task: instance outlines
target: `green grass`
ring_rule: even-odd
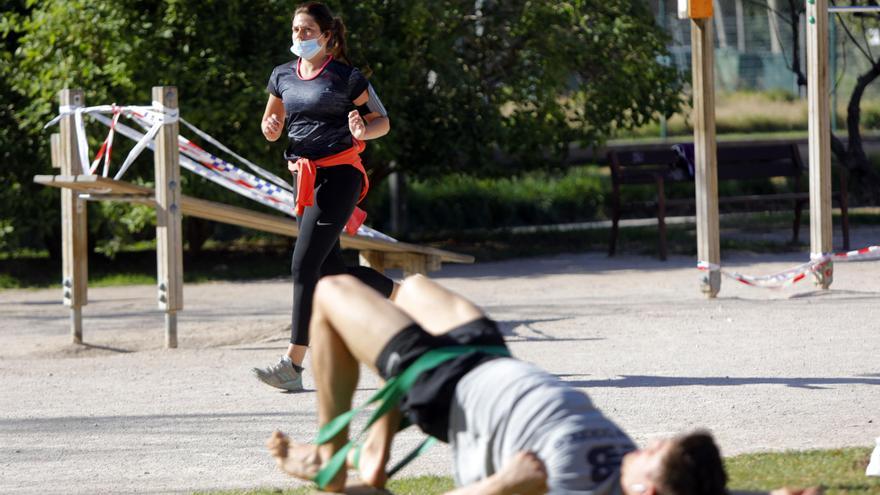
[[[395,495],[420,495],[441,494],[453,489],[454,485],[451,477],[429,476],[395,479],[389,482],[387,491]],[[306,495],[320,493],[309,487],[299,487],[285,490],[273,489],[240,490],[213,492],[195,492],[195,495]],[[365,489],[363,493],[369,493]],[[352,493],[362,493],[354,491]]]
[[[787,486],[822,486],[825,490],[825,495],[880,494],[880,478],[866,477],[864,473],[870,454],[870,449],[854,448],[843,449],[796,452],[752,454],[737,456],[727,460],[727,469],[731,480],[730,486],[744,490],[766,490],[774,487]]]
[[[189,283],[222,280],[254,280],[290,276],[290,242],[285,240],[278,244],[269,246],[252,245],[248,246],[228,245],[202,251],[197,255],[184,253],[184,282]],[[113,260],[98,254],[91,255],[89,261],[89,286],[94,287],[156,283],[156,253],[150,245],[137,250],[127,249],[118,253]],[[60,287],[61,273],[61,260],[51,260],[45,251],[0,260],[0,289]],[[350,263],[357,263],[354,258]]]
[[[784,486],[796,487],[819,486],[825,489],[825,495],[864,495],[880,493],[880,478],[870,478],[863,475],[871,450],[863,448],[794,452],[747,454],[732,457],[725,460],[730,481],[727,486],[736,490],[765,491]],[[430,495],[443,493],[453,487],[451,477],[424,476],[394,480],[389,485],[389,492],[398,495]],[[305,495],[315,493],[310,487],[302,487],[288,490],[264,489],[237,491],[197,492],[201,495]]]

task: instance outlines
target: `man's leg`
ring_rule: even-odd
[[[435,335],[440,335],[461,325],[483,317],[483,312],[468,300],[442,287],[424,276],[417,275],[407,278],[401,285],[393,301],[411,316],[428,332]],[[391,441],[399,426],[401,416],[399,409],[395,408],[374,424],[370,429],[362,448],[359,465],[359,471],[362,478],[367,484],[376,487],[383,487],[387,479],[385,468],[389,455]]]
[[[350,276],[343,275],[321,279],[315,294],[311,325],[312,360],[318,399],[319,424],[323,426],[332,419],[351,408],[351,400],[358,381],[358,363],[362,362],[375,371],[376,361],[381,351],[393,336],[414,322],[406,314],[378,293]],[[286,438],[275,435],[270,440],[270,449],[283,470],[294,476],[308,479],[347,441],[348,433],[346,429],[328,443],[317,448],[317,457],[313,446],[287,443]],[[345,472],[343,471],[328,485],[327,490],[342,490],[345,484]],[[389,438],[382,440],[389,445],[396,428],[386,425]],[[384,476],[384,463],[381,467]]]
[[[482,310],[473,303],[462,296],[451,291],[422,275],[415,275],[407,278],[403,281],[395,299],[395,303],[414,319],[420,326],[428,332],[435,335],[444,334],[457,327],[485,316]]]

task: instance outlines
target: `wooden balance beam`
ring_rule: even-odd
[[[369,237],[353,236],[343,233],[340,237],[342,248],[359,250],[360,263],[382,272],[388,269],[401,268],[406,276],[413,274],[426,274],[440,269],[442,263],[473,263],[475,257],[430,247]],[[292,218],[257,212],[242,208],[182,195],[181,200],[182,213],[186,215],[291,237],[298,237],[298,227]],[[36,175],[33,182],[46,186],[71,189],[81,194],[88,194],[88,200],[126,201],[156,207],[155,194],[153,189],[123,181],[92,175]]]

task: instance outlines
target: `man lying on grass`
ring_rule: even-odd
[[[485,349],[467,351],[421,374],[399,405],[372,425],[360,450],[358,463],[350,455],[349,466],[357,469],[363,483],[381,489],[387,481],[386,468],[392,440],[400,425],[401,414],[428,434],[452,445],[456,494],[514,494],[549,493],[723,495],[727,478],[718,449],[708,433],[698,432],[655,443],[639,451],[627,435],[600,412],[584,394],[531,364],[498,354],[506,348],[498,327],[470,302],[421,276],[406,278],[393,303],[350,276],[324,277],[316,290],[311,326],[312,361],[318,398],[318,415],[321,426],[350,409],[361,362],[387,380],[403,372],[422,355],[434,349],[462,346],[479,346]],[[293,443],[280,432],[274,432],[267,445],[283,472],[310,481],[348,440],[347,428],[323,445]],[[342,468],[325,487],[329,491],[343,491],[347,472]]]

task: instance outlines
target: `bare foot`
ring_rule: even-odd
[[[388,479],[386,471],[387,456],[384,450],[381,446],[371,445],[369,441],[362,446],[356,468],[354,460],[356,450],[352,449],[349,453],[347,459],[347,468],[356,470],[362,482],[367,485],[379,489],[384,489]]]
[[[312,480],[317,474],[321,467],[321,462],[317,446],[309,444],[300,444],[293,442],[282,432],[275,430],[267,442],[267,447],[281,470],[290,475],[308,481]]]

